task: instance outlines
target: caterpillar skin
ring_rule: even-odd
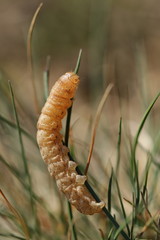
[[[44,160],[48,166],[49,174],[54,177],[56,180],[57,185],[60,191],[64,193],[70,203],[75,206],[77,210],[84,214],[91,215],[100,212],[104,206],[104,202],[97,203],[87,189],[84,184],[86,180],[86,176],[78,175],[76,168],[77,164],[69,159],[68,155],[69,149],[63,145],[62,141],[63,137],[60,132],[62,125],[61,121],[66,114],[67,109],[71,106],[73,100],[71,100],[74,96],[79,82],[79,78],[76,74],[72,72],[68,72],[60,77],[52,88],[49,96],[43,108],[37,124],[38,131],[37,132],[37,141],[40,149],[41,155]]]

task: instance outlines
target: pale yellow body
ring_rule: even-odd
[[[47,164],[50,175],[56,179],[57,185],[60,191],[64,193],[70,203],[75,206],[77,210],[84,214],[89,214],[89,215],[100,212],[104,206],[104,202],[97,203],[87,189],[84,184],[86,180],[86,176],[82,176],[77,174],[76,169],[77,164],[69,159],[68,154],[69,149],[63,145],[62,140],[63,136],[59,133],[62,126],[61,121],[65,115],[67,110],[71,105],[72,103],[71,99],[74,97],[79,81],[79,77],[75,74],[73,72],[69,72],[59,78],[55,84],[52,88],[49,96],[43,108],[37,124],[38,131],[37,132],[37,140],[40,150],[42,157]]]

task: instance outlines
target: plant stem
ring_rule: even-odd
[[[68,148],[69,134],[70,125],[71,117],[73,103],[72,106],[68,109],[67,114],[66,126],[65,133],[65,144]],[[68,212],[70,220],[72,232],[73,238],[75,240],[77,240],[77,236],[75,226],[73,223],[73,217],[71,205],[68,201]],[[74,72],[76,74],[77,74],[79,69],[80,65],[82,50],[83,49],[80,49],[78,57],[76,66]]]

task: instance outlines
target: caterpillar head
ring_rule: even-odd
[[[63,76],[66,76],[73,84],[77,85],[79,82],[79,76],[73,72],[68,72]]]
[[[51,95],[55,95],[66,99],[70,99],[74,97],[76,90],[78,86],[79,80],[79,76],[77,75],[73,72],[68,72],[66,73],[60,77],[58,81],[56,82],[51,91]]]

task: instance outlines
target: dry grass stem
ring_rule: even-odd
[[[91,141],[90,144],[88,157],[85,171],[85,175],[87,175],[88,170],[91,160],[91,158],[93,150],[96,134],[97,127],[99,122],[102,110],[105,103],[110,92],[113,87],[113,84],[109,84],[106,89],[98,106],[97,110],[93,124],[91,137]]]
[[[14,208],[8,200],[4,193],[3,193],[1,189],[0,190],[0,194],[2,197],[5,203],[9,210],[10,210],[17,220],[22,227],[24,234],[26,238],[26,240],[29,240],[30,238],[30,237],[29,233],[28,228],[24,220],[17,210]]]
[[[40,3],[40,4],[36,10],[34,14],[31,22],[30,25],[28,32],[27,39],[27,58],[28,64],[29,74],[31,78],[31,82],[32,84],[34,95],[34,99],[36,111],[37,113],[39,112],[37,96],[36,92],[36,88],[34,78],[33,70],[33,66],[32,49],[32,37],[35,24],[37,17],[43,5],[43,3]]]

